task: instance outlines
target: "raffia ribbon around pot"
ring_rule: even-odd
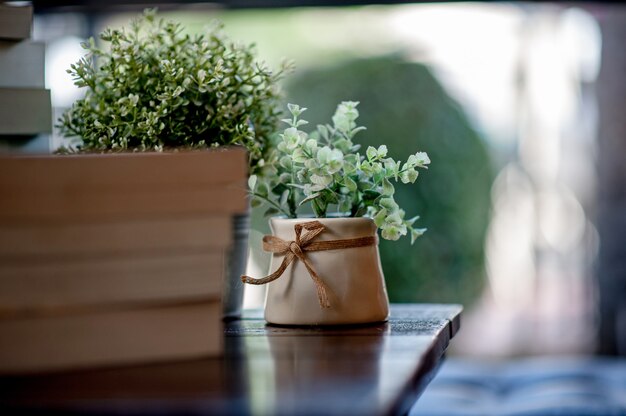
[[[296,237],[295,241],[287,241],[275,236],[269,235],[263,236],[263,250],[284,256],[282,263],[275,272],[265,277],[257,279],[245,275],[241,276],[242,281],[249,284],[260,285],[271,282],[281,277],[289,265],[297,259],[303,262],[316,287],[320,308],[330,308],[327,286],[319,276],[306,256],[306,252],[326,251],[369,246],[377,244],[377,236],[372,236],[326,241],[312,241],[327,228],[317,220],[295,224],[294,228]]]

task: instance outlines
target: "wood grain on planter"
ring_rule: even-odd
[[[95,366],[129,364],[139,362],[156,362],[184,358],[196,358],[218,355],[222,349],[221,307],[219,302],[205,302],[165,305],[159,307],[143,308],[107,309],[83,313],[68,313],[57,316],[27,317],[0,320],[0,330],[4,336],[0,338],[0,373],[22,373],[74,369]]]
[[[0,264],[0,314],[3,310],[12,312],[59,306],[78,306],[104,304],[146,302],[173,299],[195,299],[199,297],[211,297],[218,301],[221,294],[221,280],[219,275],[224,266],[224,255],[220,252],[207,252],[203,250],[194,252],[164,253],[160,256],[148,255],[117,256],[77,260],[65,259],[53,262],[5,263]]]
[[[246,153],[239,149],[226,151],[216,151],[56,156],[0,157],[0,221],[63,219],[116,218],[123,217],[143,218],[152,216],[229,213],[244,212],[247,206],[245,196],[245,175]]]
[[[126,220],[81,222],[65,221],[61,222],[0,224],[0,260],[6,261],[12,258],[24,258],[28,256],[48,257],[71,256],[75,258],[84,256],[99,257],[117,254],[160,254],[164,252],[183,252],[187,250],[223,250],[231,243],[230,216],[223,214],[214,216],[188,217]]]

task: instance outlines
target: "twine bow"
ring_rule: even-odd
[[[312,241],[327,228],[318,221],[299,223],[294,226],[296,241],[287,241],[275,236],[267,235],[263,237],[263,250],[285,256],[279,268],[273,273],[265,277],[257,279],[244,275],[240,276],[244,283],[259,285],[266,284],[279,278],[290,264],[297,259],[303,262],[316,287],[320,307],[329,309],[330,305],[328,297],[328,288],[316,272],[306,254],[308,252],[331,250],[375,245],[377,241],[377,236],[371,236],[348,239],[341,239],[329,241]]]

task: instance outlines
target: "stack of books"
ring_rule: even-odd
[[[33,6],[14,6],[0,2],[0,141],[11,143],[22,143],[41,133],[51,133],[52,127],[52,115],[50,91],[45,89],[44,79],[45,43],[30,40],[33,15]]]
[[[80,155],[60,156],[0,156],[0,373],[25,373],[220,355],[223,347],[221,295],[226,253],[232,241],[232,215],[246,212],[247,157],[244,150],[231,148],[189,152]]]

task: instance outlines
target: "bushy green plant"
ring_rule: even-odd
[[[318,125],[316,131],[309,135],[299,128],[309,123],[299,117],[306,109],[293,104],[287,106],[293,118],[282,120],[289,125],[280,136],[273,159],[273,172],[260,179],[253,175],[249,182],[253,206],[263,203],[269,204],[268,215],[281,213],[292,218],[298,217],[298,207],[308,203],[317,217],[325,217],[333,206],[342,215],[357,217],[366,215],[371,217],[380,229],[382,237],[389,240],[397,240],[402,236],[410,234],[412,243],[425,229],[418,229],[413,226],[418,217],[405,219],[405,212],[394,200],[395,187],[391,182],[414,183],[418,176],[417,168],[426,168],[430,161],[426,153],[420,152],[410,155],[405,163],[387,157],[387,148],[384,144],[377,148],[369,146],[364,156],[357,152],[361,146],[353,142],[355,135],[366,128],[356,125],[359,114],[357,108],[358,102],[345,101],[339,104],[332,118],[332,124]]]
[[[99,36],[106,46],[98,47],[93,38],[83,44],[88,53],[67,71],[73,76],[76,85],[87,89],[84,99],[77,100],[59,121],[60,132],[69,137],[78,137],[80,141],[76,148],[85,151],[158,151],[179,147],[196,148],[223,145],[243,145],[249,150],[252,168],[262,165],[269,146],[269,137],[276,129],[280,116],[277,83],[287,68],[287,64],[274,73],[255,59],[253,45],[239,45],[229,41],[222,32],[220,24],[215,24],[207,33],[196,35],[185,34],[180,24],[156,17],[155,11],[151,10],[131,22],[130,30],[117,30],[107,29]]]

